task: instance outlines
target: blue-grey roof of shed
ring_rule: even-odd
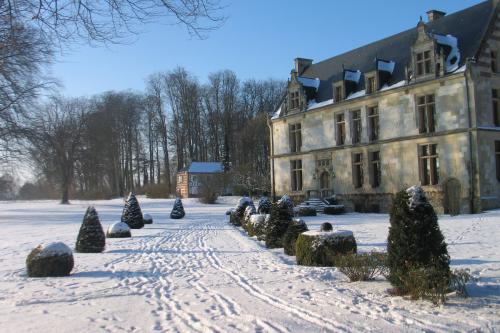
[[[333,83],[342,80],[343,69],[359,70],[363,73],[375,70],[375,58],[395,61],[396,65],[390,83],[395,83],[405,80],[405,66],[411,62],[410,48],[417,38],[417,27],[397,34],[331,58],[311,65],[301,75],[302,77],[319,78],[321,82],[316,97],[316,102],[321,102],[331,99],[333,94]],[[448,15],[426,24],[426,32],[444,35],[450,34],[458,39],[458,47],[461,53],[460,66],[464,64],[467,58],[475,56],[484,35],[488,27],[493,8],[493,1],[489,0],[458,12]]]
[[[179,171],[186,171],[189,173],[218,173],[223,172],[223,166],[221,162],[192,162],[190,166],[183,169]]]

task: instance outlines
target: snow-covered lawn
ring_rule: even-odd
[[[174,221],[168,217],[174,200],[154,200],[139,198],[143,212],[153,215],[154,223],[140,230],[132,230],[134,237],[127,239],[107,239],[106,251],[101,254],[75,254],[75,268],[70,278],[26,278],[25,259],[30,250],[41,242],[62,241],[73,248],[85,209],[89,203],[95,205],[104,228],[119,220],[123,204],[122,200],[84,202],[75,200],[70,206],[63,206],[54,201],[16,202],[0,202],[0,332],[150,332],[155,331],[178,332],[267,332],[374,331],[379,332],[426,331],[448,332],[453,331],[495,332],[500,329],[500,210],[480,214],[455,217],[440,216],[440,225],[446,237],[454,268],[469,268],[479,281],[469,288],[472,297],[465,299],[452,297],[444,307],[434,307],[431,303],[422,301],[415,302],[387,295],[388,283],[384,280],[350,283],[347,278],[333,268],[317,268],[297,266],[293,257],[287,257],[279,250],[268,251],[263,245],[227,223],[225,211],[234,205],[236,198],[225,198],[223,204],[203,205],[194,200],[184,200],[186,218]],[[360,251],[384,250],[388,227],[388,214],[347,214],[340,216],[323,216],[304,218],[311,230],[318,229],[322,222],[329,221],[339,228],[353,230]]]

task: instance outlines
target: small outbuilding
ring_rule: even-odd
[[[222,162],[192,162],[191,165],[180,170],[177,174],[177,179],[176,192],[179,197],[183,198],[198,197],[200,192],[201,180],[202,177],[208,175],[214,175],[223,173],[224,170]]]

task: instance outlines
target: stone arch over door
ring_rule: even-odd
[[[443,206],[445,214],[456,215],[460,215],[461,188],[461,184],[459,180],[455,178],[449,178],[444,181],[443,186]]]

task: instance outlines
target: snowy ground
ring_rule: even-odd
[[[470,286],[471,297],[467,299],[452,297],[445,307],[435,307],[424,301],[413,302],[386,294],[388,283],[382,279],[371,282],[349,283],[345,276],[333,268],[297,267],[293,257],[287,257],[279,250],[267,251],[263,245],[227,223],[224,212],[234,204],[234,199],[226,198],[225,204],[201,205],[195,200],[185,200],[186,218],[174,221],[168,218],[174,200],[152,200],[139,198],[143,211],[153,216],[154,224],[133,232],[133,239],[107,239],[106,251],[101,254],[75,254],[75,269],[70,277],[39,279],[26,278],[25,259],[30,250],[41,242],[62,241],[73,247],[88,202],[74,201],[70,206],[62,206],[53,201],[19,202],[0,202],[0,332],[8,332],[192,332],[334,332],[369,331],[382,332],[451,331],[495,332],[500,330],[500,210],[477,215],[464,215],[456,218],[440,217],[440,224],[447,240],[453,267],[470,269],[479,282]],[[340,228],[352,230],[358,242],[359,251],[384,250],[388,227],[388,216],[384,214],[347,214],[340,216],[319,216],[305,219],[311,229],[317,229],[322,222],[329,221]],[[122,210],[122,199],[107,201],[94,201],[104,227],[118,221]]]

